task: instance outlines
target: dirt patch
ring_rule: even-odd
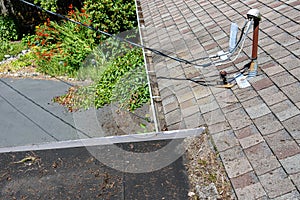
[[[0,78],[11,78],[20,79],[27,78],[36,79],[45,80],[62,81],[70,84],[71,85],[85,85],[90,84],[90,81],[79,81],[74,78],[71,78],[63,76],[54,77],[43,73],[37,72],[37,68],[33,65],[20,68],[21,69],[15,70],[11,69],[9,64],[3,64],[0,68]]]
[[[186,167],[190,184],[190,188],[189,197],[190,200],[206,199],[217,200],[228,200],[235,199],[231,185],[226,174],[226,172],[217,152],[214,147],[210,136],[208,132],[206,132],[200,136],[196,138],[188,138],[185,140],[187,149],[186,154]]]
[[[149,104],[145,104],[140,108],[134,111],[134,113],[121,109],[115,104],[111,104],[97,110],[97,117],[98,121],[101,126],[102,130],[106,133],[107,136],[119,135],[134,134],[146,133],[151,132],[155,132],[154,122],[151,118],[151,112]]]

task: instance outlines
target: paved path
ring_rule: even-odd
[[[1,132],[0,137],[0,147],[28,145],[49,142],[64,140],[78,139],[79,137],[75,128],[72,113],[68,112],[61,106],[52,102],[53,97],[65,94],[70,85],[60,81],[26,79],[25,79],[0,79],[0,109],[1,113],[0,118],[0,128]]]
[[[166,122],[169,129],[194,128],[204,124],[208,125],[210,132],[221,157],[238,199],[300,199],[300,63],[300,2],[296,0],[282,1],[268,0],[264,1],[212,0],[166,0],[162,1],[150,0],[144,0],[139,3],[142,10],[142,26],[143,40],[146,45],[158,49],[162,49],[166,52],[176,52],[178,56],[188,59],[193,59],[215,53],[222,49],[227,50],[228,46],[230,23],[235,22],[241,27],[247,12],[252,8],[258,8],[263,17],[260,27],[258,60],[261,75],[251,80],[251,87],[244,89],[237,88],[225,89],[204,86],[187,80],[193,78],[201,79],[208,82],[217,77],[220,70],[233,71],[242,68],[249,60],[251,53],[251,39],[246,41],[244,50],[235,63],[220,66],[197,69],[192,66],[183,64],[146,52],[149,59],[149,67],[155,71]]]

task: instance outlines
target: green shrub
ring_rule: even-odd
[[[0,65],[0,71],[3,72],[16,72],[21,69],[25,67],[31,66],[33,64],[34,60],[34,58],[32,52],[30,52],[24,55],[21,55],[19,59],[13,60],[9,62],[3,63],[5,64]]]
[[[27,44],[32,47],[37,59],[38,69],[43,72],[54,76],[57,75],[64,75],[75,76],[82,63],[86,57],[92,50],[96,45],[95,41],[93,37],[94,32],[93,31],[82,26],[77,25],[68,21],[54,22],[47,18],[47,22],[37,27],[36,28],[36,35],[33,37],[27,37]],[[76,11],[72,9],[67,16],[77,21],[90,25],[90,20],[88,15],[77,10]]]
[[[128,110],[133,111],[149,101],[150,96],[147,81],[144,65],[143,57],[141,49],[134,48],[122,56],[120,56],[111,61],[107,64],[98,81],[91,85],[85,87],[77,88],[74,93],[74,87],[67,94],[54,100],[67,106],[71,111],[76,110],[79,108],[85,108],[94,107],[99,108],[112,102],[116,102],[122,107]]]
[[[5,55],[10,55],[10,56],[19,54],[22,50],[26,49],[26,47],[23,43],[19,42],[11,42],[7,40],[1,40],[0,38],[0,61],[3,60]]]
[[[128,51],[129,45],[121,42],[112,38],[109,38],[103,42],[95,48],[94,48],[92,53],[88,55],[84,61],[81,67],[78,72],[77,78],[81,80],[90,79],[94,81],[97,81],[111,61],[115,59],[119,56],[127,52]],[[132,34],[132,31],[130,31],[129,34]]]
[[[119,106],[128,110],[133,111],[149,101],[150,95],[148,85],[147,78],[144,65],[140,65],[133,69],[123,75],[117,82],[113,90],[112,99],[113,102],[118,102]]]
[[[137,26],[137,22],[135,2],[134,0],[113,0],[115,1],[109,0],[85,0],[85,3],[83,9],[86,13],[90,15],[94,27],[107,32],[113,34],[129,30]]]
[[[36,55],[38,68],[40,71],[54,76],[61,75],[76,76],[78,71],[86,57],[91,53],[93,49],[105,39],[99,32],[95,32],[85,27],[63,20],[60,22],[54,22],[49,20],[36,28],[36,35],[27,40],[28,45],[32,47],[35,46],[34,51]],[[101,30],[113,33],[118,33],[132,28],[137,24],[136,19],[135,4],[133,0],[119,0],[115,1],[109,0],[85,0],[83,9],[80,10],[74,9],[71,4],[67,17],[87,25],[91,25]],[[55,1],[50,1],[54,4]],[[42,3],[44,1],[38,0]]]
[[[50,11],[55,12],[57,9],[57,0],[34,0],[34,3],[39,5],[43,8],[48,10],[52,10]]]
[[[11,62],[12,67],[15,68],[20,69],[20,68],[29,66],[33,65],[34,60],[34,56],[32,52],[30,52],[24,55],[21,55],[20,58]]]
[[[18,34],[16,26],[13,20],[6,16],[0,16],[0,40],[17,40],[18,38]]]
[[[1,39],[0,37],[0,61],[3,60],[4,56],[4,54],[5,56],[10,49],[11,51],[11,48],[8,40],[6,39]]]
[[[114,61],[110,63],[101,76],[99,81],[96,83],[94,96],[95,100],[94,104],[96,108],[102,107],[106,104],[110,103],[112,100],[114,90],[116,85],[123,85],[123,84],[119,82],[124,75],[129,72],[138,68],[138,67],[143,65],[143,61],[142,50],[140,49],[134,48],[126,54],[122,56],[117,57]],[[133,102],[134,94],[132,97],[128,98],[128,101],[132,100],[132,104],[136,102]],[[130,91],[130,93],[135,93],[135,91]],[[116,97],[114,100],[117,101]],[[120,94],[122,92],[119,90]],[[122,89],[121,86],[119,89]],[[123,104],[125,105],[124,101]]]
[[[149,100],[149,92],[143,65],[143,59],[142,50],[134,48],[127,52],[123,51],[131,45],[122,43],[111,38],[109,39],[98,33],[68,21],[55,22],[48,20],[37,28],[35,37],[29,37],[24,41],[31,47],[36,56],[36,63],[39,70],[54,76],[61,75],[78,76],[83,79],[87,77],[94,79],[95,83],[89,86],[71,90],[68,94],[55,99],[73,110],[77,107],[83,107],[87,108],[91,106],[98,108],[115,101],[127,109],[133,110]],[[85,0],[83,8],[79,11],[70,6],[68,17],[74,20],[110,33],[115,34],[134,28],[137,24],[136,17],[135,0]],[[97,62],[91,63],[85,60],[93,60]],[[94,47],[101,45],[99,49]],[[88,54],[91,58],[87,59]]]

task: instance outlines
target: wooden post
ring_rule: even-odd
[[[253,36],[252,49],[252,60],[257,59],[258,49],[258,43],[259,27],[259,23],[260,19],[256,18],[254,18]]]
[[[251,61],[249,69],[248,78],[251,78],[256,76],[257,74],[258,64],[257,60],[258,50],[258,44],[259,26],[259,21],[261,20],[261,16],[259,10],[255,9],[251,9],[247,14],[248,18],[254,21],[253,31],[252,46],[252,52]]]

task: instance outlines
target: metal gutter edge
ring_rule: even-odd
[[[198,136],[204,132],[205,127],[199,127],[201,128],[191,129],[178,130],[163,132],[156,132],[140,134],[135,134],[116,136],[112,136],[93,138],[80,139],[76,140],[60,141],[46,143],[21,146],[11,147],[4,147],[0,148],[0,153],[16,152],[29,151],[46,150],[53,149],[74,148],[79,147],[86,147],[97,146],[110,145],[122,143],[128,143],[143,142],[152,141],[165,140],[182,139],[188,137],[194,137]]]
[[[153,118],[154,123],[155,127],[155,131],[158,132],[162,129],[159,127],[158,116],[156,108],[154,104],[154,100],[152,100],[156,97],[153,97],[151,82],[150,80],[148,67],[147,60],[145,52],[145,49],[143,49],[143,55],[144,59],[145,67],[147,78],[149,90],[150,96],[151,106]],[[136,12],[137,19],[139,32],[140,37],[140,41],[142,45],[144,45],[143,43],[141,27],[141,20],[139,14],[139,12],[142,12],[139,10],[138,1],[140,0],[135,0]]]

